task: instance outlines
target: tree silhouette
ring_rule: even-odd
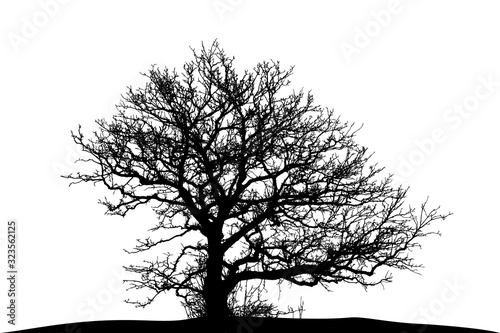
[[[111,121],[97,120],[98,129],[90,137],[84,136],[80,126],[72,138],[90,158],[79,160],[96,167],[89,173],[79,172],[63,176],[75,183],[89,182],[102,184],[114,193],[113,198],[99,201],[107,207],[107,214],[123,215],[141,205],[149,204],[158,216],[158,223],[152,230],[163,237],[140,240],[131,253],[141,252],[180,241],[189,241],[176,252],[167,252],[164,257],[125,268],[142,276],[138,280],[128,280],[131,288],[152,290],[154,295],[143,301],[128,301],[139,306],[147,306],[163,291],[174,290],[181,297],[189,317],[206,316],[219,320],[229,316],[246,314],[265,315],[276,311],[276,307],[262,300],[263,282],[271,280],[303,286],[321,285],[327,289],[331,283],[356,283],[365,287],[390,282],[392,277],[388,270],[382,275],[376,274],[382,267],[415,271],[420,267],[410,256],[411,249],[419,246],[418,239],[439,232],[427,230],[431,222],[449,216],[422,205],[418,211],[404,203],[408,189],[392,185],[391,174],[382,178],[380,166],[368,164],[367,148],[358,145],[353,139],[359,129],[335,116],[333,110],[315,105],[311,93],[287,91],[293,68],[282,70],[278,61],[261,62],[254,68],[238,74],[233,65],[234,58],[228,57],[215,41],[208,49],[203,45],[199,53],[193,49],[194,59],[184,64],[182,74],[154,66],[144,75],[149,79],[143,88],[135,89],[128,87]],[[235,295],[247,284],[256,283],[244,292],[246,303],[241,305]]]

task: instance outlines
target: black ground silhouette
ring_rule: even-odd
[[[232,319],[230,328],[221,328],[220,333],[252,333],[285,332],[361,332],[408,333],[457,333],[494,332],[492,331],[458,327],[404,323],[361,318],[319,319],[264,318],[250,317],[242,318],[238,317]],[[36,333],[75,333],[98,332],[118,332],[122,333],[129,332],[207,332],[207,320],[202,318],[174,321],[131,321],[127,320],[111,321],[100,321],[72,323],[22,330],[17,332]]]

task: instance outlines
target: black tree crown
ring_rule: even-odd
[[[203,46],[200,53],[193,50],[194,59],[184,64],[182,74],[154,66],[144,75],[149,79],[144,87],[134,90],[130,86],[117,107],[118,112],[111,120],[97,119],[98,130],[89,138],[80,129],[71,136],[89,157],[80,161],[95,166],[94,172],[65,175],[75,183],[89,182],[102,184],[114,194],[113,198],[99,201],[107,207],[107,213],[125,216],[127,212],[141,205],[149,204],[158,216],[158,225],[151,230],[162,236],[138,241],[138,245],[128,253],[143,252],[189,238],[190,242],[182,245],[179,251],[166,253],[165,257],[126,267],[128,271],[139,274],[141,279],[128,280],[132,289],[149,289],[154,295],[143,301],[127,301],[138,306],[146,306],[164,291],[175,290],[190,317],[207,316],[217,318],[233,315],[275,315],[282,313],[263,299],[266,281],[286,282],[302,286],[321,285],[327,289],[331,283],[348,282],[366,287],[392,281],[392,274],[376,275],[382,267],[416,272],[419,267],[410,256],[419,239],[439,232],[427,230],[431,222],[449,216],[438,213],[438,208],[428,210],[425,202],[418,211],[404,203],[409,188],[393,187],[391,175],[382,178],[383,168],[368,164],[367,148],[358,145],[353,139],[359,129],[335,116],[333,110],[315,105],[311,93],[291,91],[285,94],[293,68],[282,70],[278,61],[262,62],[238,75],[230,59],[215,41],[209,49]],[[237,295],[243,293],[243,303]]]

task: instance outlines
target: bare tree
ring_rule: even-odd
[[[89,182],[102,184],[114,193],[114,198],[99,201],[107,207],[107,213],[125,216],[127,212],[148,203],[158,216],[158,225],[153,229],[160,238],[140,240],[131,253],[143,252],[181,240],[189,240],[189,244],[181,244],[180,250],[139,266],[131,265],[126,270],[139,274],[142,278],[128,281],[131,288],[151,290],[153,296],[143,301],[128,301],[139,306],[146,306],[164,291],[173,290],[181,297],[189,317],[206,316],[217,319],[248,313],[262,315],[276,311],[276,307],[261,300],[263,288],[256,284],[254,292],[245,292],[252,306],[240,306],[234,294],[246,283],[271,280],[305,286],[321,285],[327,289],[331,283],[356,283],[365,287],[390,282],[392,277],[387,269],[401,269],[416,272],[419,267],[410,256],[411,249],[419,246],[418,239],[437,232],[428,230],[431,222],[449,216],[438,212],[439,207],[428,210],[424,202],[418,211],[404,203],[408,188],[392,186],[391,174],[382,178],[383,168],[368,164],[367,148],[358,145],[353,139],[359,129],[335,116],[333,110],[315,105],[311,93],[287,91],[293,68],[282,70],[278,61],[260,62],[254,69],[237,73],[230,58],[215,41],[209,48],[203,46],[199,53],[193,50],[194,59],[184,64],[182,74],[153,66],[145,76],[149,79],[143,88],[126,90],[112,120],[97,120],[98,129],[88,138],[80,129],[71,137],[90,158],[81,161],[95,166],[92,172],[65,175],[72,183]],[[376,274],[384,267],[386,274]]]

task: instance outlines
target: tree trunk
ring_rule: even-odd
[[[215,235],[211,235],[208,240],[208,246],[207,273],[204,283],[204,289],[203,293],[206,305],[207,316],[210,322],[219,325],[228,321],[227,320],[232,315],[227,304],[227,298],[229,293],[222,279],[223,259],[224,252],[223,254],[221,247],[222,233]]]

